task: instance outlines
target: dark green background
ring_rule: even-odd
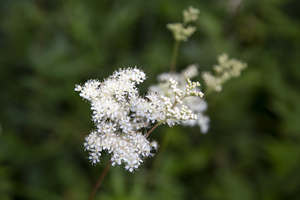
[[[91,78],[104,79],[116,69],[136,65],[145,71],[148,78],[140,87],[141,93],[146,93],[147,87],[156,82],[156,75],[168,70],[174,43],[171,33],[166,29],[166,23],[181,21],[183,9],[191,5],[200,9],[200,17],[196,24],[197,31],[189,41],[180,45],[177,71],[181,70],[189,64],[198,63],[200,71],[211,70],[211,66],[217,63],[216,56],[224,52],[248,63],[248,67],[239,78],[231,80],[225,84],[221,93],[214,93],[207,97],[209,106],[207,114],[211,118],[210,129],[206,135],[201,134],[198,127],[193,128],[160,126],[150,136],[158,141],[161,146],[156,156],[147,159],[140,169],[133,174],[120,167],[111,167],[95,199],[101,200],[126,199],[155,199],[251,200],[300,200],[300,90],[300,2],[295,0],[244,0],[236,9],[232,6],[236,1],[205,0],[201,1],[159,0],[86,1],[74,0],[1,0],[0,5],[0,99],[0,199],[82,200],[87,198],[103,169],[109,157],[104,154],[101,165],[91,166],[83,149],[83,139],[93,127],[90,106],[82,100],[74,89],[75,84],[82,83]],[[164,148],[166,139],[169,144]]]

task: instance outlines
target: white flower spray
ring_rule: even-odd
[[[173,94],[172,100],[169,96],[160,96],[156,93],[150,92],[144,97],[140,95],[136,86],[141,83],[146,79],[146,74],[138,68],[127,68],[116,71],[109,77],[101,82],[97,80],[89,80],[83,85],[76,85],[75,90],[80,92],[80,96],[84,99],[89,101],[93,112],[92,119],[95,124],[95,128],[85,139],[84,145],[85,149],[89,151],[89,158],[92,164],[100,163],[101,152],[104,150],[111,154],[111,162],[113,166],[118,165],[125,164],[125,169],[132,172],[138,168],[146,157],[153,156],[152,151],[157,149],[158,145],[156,141],[149,141],[147,137],[153,129],[147,132],[155,122],[155,126],[166,123],[170,126],[184,122],[182,121],[196,120],[197,116],[183,101],[190,96],[196,96],[203,97],[203,93],[197,88],[201,83],[188,81],[184,89],[177,88],[178,82],[173,79],[169,79],[169,87]]]

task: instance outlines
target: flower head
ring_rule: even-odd
[[[129,68],[116,71],[108,78],[101,82],[97,80],[89,80],[83,85],[76,85],[75,90],[80,92],[80,96],[90,102],[93,113],[92,118],[96,127],[85,139],[84,147],[90,152],[89,158],[94,165],[100,162],[101,151],[105,150],[112,154],[111,160],[113,165],[125,163],[125,168],[131,172],[139,167],[145,157],[152,156],[151,151],[157,148],[157,144],[147,140],[142,132],[143,128],[147,128],[150,122],[152,123],[163,120],[165,115],[165,110],[162,102],[159,97],[154,94],[148,94],[146,99],[140,96],[136,85],[142,83],[146,78],[145,73],[139,69],[135,68]]]

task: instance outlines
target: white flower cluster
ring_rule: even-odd
[[[203,114],[207,108],[207,104],[205,100],[201,99],[204,94],[196,87],[200,86],[200,83],[190,81],[190,79],[198,75],[198,70],[196,65],[190,65],[180,73],[165,73],[158,75],[157,79],[159,83],[150,87],[149,90],[157,93],[165,97],[162,99],[168,99],[171,103],[171,101],[177,103],[173,106],[174,112],[173,118],[165,120],[169,126],[179,123],[185,126],[193,126],[198,125],[202,133],[208,132],[210,119]],[[181,112],[185,113],[185,117],[188,116],[188,119],[195,119],[193,120],[188,120],[178,114]],[[198,96],[201,98],[186,98],[190,96]],[[180,112],[179,109],[179,104],[183,104]],[[173,114],[170,110],[168,113]],[[170,103],[168,106],[170,107]]]
[[[190,7],[187,10],[183,10],[183,20],[184,24],[188,24],[187,23],[196,21],[198,19],[199,11],[198,9],[191,7],[193,6],[188,6]]]
[[[167,24],[167,28],[173,33],[173,36],[176,41],[187,41],[190,36],[196,31],[196,27],[190,26],[186,27],[186,28],[180,23],[174,23],[170,24]]]
[[[245,69],[247,66],[247,64],[235,59],[229,59],[227,54],[223,54],[219,56],[218,57],[218,62],[219,64],[214,66],[215,76],[210,73],[212,72],[204,72],[203,71],[202,76],[208,89],[210,90],[214,90],[218,92],[222,91],[222,85],[227,81],[233,77],[239,77],[241,73],[241,71]]]
[[[154,92],[150,92],[143,97],[140,96],[136,85],[144,81],[147,78],[144,72],[136,68],[129,68],[116,71],[108,78],[101,82],[97,80],[89,80],[83,85],[76,85],[75,91],[79,91],[82,98],[90,102],[93,113],[92,118],[96,127],[85,139],[84,145],[85,149],[89,151],[89,158],[93,165],[100,162],[100,157],[103,150],[111,154],[111,159],[112,165],[125,163],[125,168],[131,172],[139,167],[145,157],[153,156],[152,150],[156,150],[158,145],[156,141],[150,142],[147,138],[149,132],[145,134],[150,125],[157,122],[159,124],[166,123],[173,125],[182,121],[193,119],[198,119],[196,115],[183,104],[180,110],[176,105],[181,104],[183,99],[188,96],[203,96],[203,93],[195,89],[200,83],[194,83],[190,81],[186,87],[185,94],[181,90],[176,87],[177,81],[170,80],[171,91],[175,96],[175,100],[172,104],[171,99],[163,96],[161,97]]]
[[[90,101],[93,112],[92,118],[96,126],[96,130],[92,131],[85,139],[84,148],[90,151],[90,160],[94,165],[100,162],[101,151],[105,150],[112,154],[111,159],[112,165],[125,163],[125,168],[131,172],[139,167],[142,162],[142,158],[154,155],[150,151],[157,148],[157,143],[148,141],[142,132],[143,128],[147,128],[150,122],[162,121],[165,117],[165,106],[158,96],[150,93],[146,96],[147,99],[140,97],[136,85],[142,83],[146,78],[146,74],[137,68],[129,69],[121,69],[102,82],[95,80],[89,80],[82,86],[76,85],[75,91],[80,91],[80,96],[84,99]]]
[[[187,23],[193,22],[197,20],[198,18],[199,10],[190,6],[188,9],[183,11],[183,23],[173,23],[167,24],[167,28],[173,33],[173,36],[175,40],[180,42],[183,41],[187,41],[190,36],[196,31],[196,27],[190,25],[186,27]]]

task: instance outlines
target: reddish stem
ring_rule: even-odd
[[[110,165],[111,165],[111,161],[109,160],[104,170],[101,174],[100,179],[99,177],[98,181],[93,189],[93,190],[88,199],[88,200],[92,200],[94,197],[97,191],[105,176],[108,170]]]
[[[146,139],[150,133],[158,126],[162,123],[158,123],[153,127],[152,128],[152,129],[148,131],[146,135],[145,136]]]

